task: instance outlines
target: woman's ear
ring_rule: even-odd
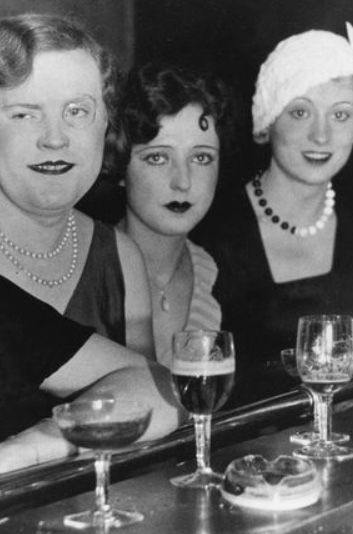
[[[257,134],[254,134],[254,141],[258,144],[265,144],[269,142],[270,138],[269,134],[269,130],[267,127],[267,129]]]

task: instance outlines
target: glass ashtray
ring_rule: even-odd
[[[290,456],[282,455],[270,462],[261,455],[247,455],[231,462],[226,469],[224,478],[222,482],[221,491],[223,498],[233,505],[236,505],[265,510],[291,510],[308,506],[316,502],[320,497],[322,487],[319,474],[313,462]]]

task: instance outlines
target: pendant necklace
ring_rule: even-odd
[[[161,310],[167,314],[170,310],[170,304],[168,298],[166,294],[168,288],[174,279],[176,274],[182,263],[184,255],[184,249],[183,249],[173,271],[170,276],[166,283],[162,285],[158,284],[154,278],[150,275],[150,280],[154,286],[155,286],[159,293],[159,302]]]

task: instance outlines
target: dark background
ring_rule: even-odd
[[[161,59],[203,66],[218,73],[231,84],[239,86],[244,98],[242,103],[245,110],[245,137],[240,152],[233,161],[233,168],[227,168],[227,177],[221,176],[221,181],[227,179],[234,182],[247,180],[257,172],[262,165],[263,153],[252,141],[251,132],[251,100],[258,71],[261,64],[279,41],[291,35],[311,29],[325,29],[346,36],[345,22],[350,20],[353,25],[353,0],[136,0],[135,5],[135,61],[143,62],[152,59]],[[335,181],[335,189],[341,191],[351,197],[353,206],[353,157]],[[226,185],[225,195],[230,189]]]
[[[345,36],[345,20],[353,22],[353,0],[0,0],[0,16],[26,11],[35,11],[71,14],[85,21],[98,38],[113,49],[119,58],[122,69],[126,70],[135,62],[143,62],[155,59],[161,59],[191,65],[195,64],[215,71],[230,83],[239,85],[244,96],[245,126],[248,142],[244,144],[241,161],[234,161],[234,169],[228,169],[228,174],[235,180],[239,180],[253,167],[255,148],[250,139],[250,104],[258,68],[267,55],[280,40],[293,34],[302,32],[312,28],[330,30]],[[95,216],[113,222],[118,219],[122,209],[119,193],[113,177],[101,178],[81,203],[80,207]],[[353,156],[341,175],[335,182],[336,189],[342,190],[353,203]]]
[[[160,58],[197,63],[202,63],[230,79],[236,78],[240,79],[245,88],[252,91],[254,81],[260,64],[279,41],[295,33],[299,33],[311,29],[324,29],[345,35],[345,20],[353,20],[353,0],[136,0],[135,5],[135,58],[147,61],[151,58]]]

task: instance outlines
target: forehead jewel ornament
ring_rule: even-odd
[[[290,37],[280,42],[270,54],[261,66],[256,83],[256,87],[252,107],[254,140],[260,143],[268,141],[268,127],[274,123],[285,107],[294,99],[302,96],[313,87],[327,82],[335,78],[353,76],[353,28],[350,23],[346,23],[347,38],[329,31],[319,30],[310,30]]]

